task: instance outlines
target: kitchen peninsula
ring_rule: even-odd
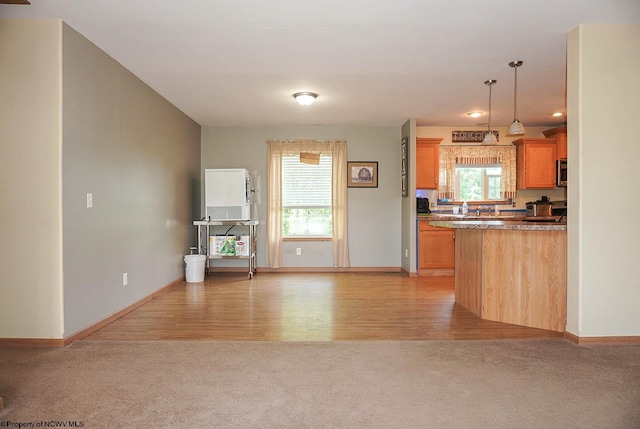
[[[483,319],[563,332],[566,325],[566,257],[567,247],[566,224],[512,220],[467,221],[463,220],[434,220],[429,222],[434,227],[455,228],[455,301]]]

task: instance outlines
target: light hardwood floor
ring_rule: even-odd
[[[240,340],[265,341],[389,340],[480,339],[561,338],[561,333],[482,320],[454,302],[453,277],[428,277],[408,278],[396,273],[261,273],[248,280],[245,274],[215,274],[207,275],[204,283],[195,284],[183,283],[87,337],[88,340]]]

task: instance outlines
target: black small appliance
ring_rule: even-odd
[[[431,213],[429,200],[428,198],[421,197],[417,197],[417,213],[420,214],[427,214]]]

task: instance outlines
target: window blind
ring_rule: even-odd
[[[332,160],[330,155],[321,155],[319,165],[301,163],[298,155],[282,156],[282,204],[284,208],[309,207],[331,207],[332,197]]]

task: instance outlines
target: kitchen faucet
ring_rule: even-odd
[[[476,211],[477,216],[480,216],[482,212],[490,212],[491,210],[491,206],[483,205],[478,205]]]

